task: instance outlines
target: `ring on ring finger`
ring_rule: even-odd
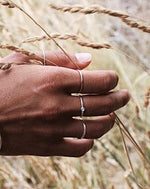
[[[82,135],[80,139],[81,139],[85,138],[86,134],[87,127],[85,122],[82,120],[80,121],[82,121],[83,131]]]

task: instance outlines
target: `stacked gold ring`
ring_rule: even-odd
[[[79,97],[80,99],[81,109],[81,113],[80,117],[82,122],[83,130],[83,131],[82,135],[80,139],[81,139],[85,138],[87,130],[87,127],[83,119],[84,113],[86,109],[85,109],[83,100],[83,96],[80,95]],[[79,72],[80,76],[80,88],[79,93],[81,94],[83,91],[84,85],[84,81],[83,72],[82,74],[81,70],[76,70]]]

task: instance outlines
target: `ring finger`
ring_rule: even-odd
[[[34,138],[36,138],[47,141],[61,139],[65,137],[82,138],[93,139],[101,137],[103,135],[111,129],[114,123],[115,119],[115,116],[112,112],[110,115],[100,116],[90,120],[90,119],[83,120],[70,118],[66,120],[63,121],[63,120],[57,122],[54,128],[53,124],[48,124],[35,126],[35,129],[33,129],[34,136],[37,136]]]
[[[84,138],[89,139],[94,139],[99,138],[109,131],[113,126],[114,124],[115,119],[115,115],[112,113],[113,114],[109,115],[98,117],[92,120],[83,120],[85,121],[74,119],[70,120],[70,123],[67,124],[64,130],[63,137],[74,137],[81,138],[84,132]],[[84,126],[85,123],[85,128]]]

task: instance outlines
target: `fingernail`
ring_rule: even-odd
[[[75,55],[78,61],[78,63],[83,64],[89,62],[91,62],[92,56],[90,53],[76,53]]]

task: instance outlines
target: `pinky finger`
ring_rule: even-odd
[[[89,139],[81,139],[77,140],[71,139],[64,139],[64,142],[62,143],[64,150],[63,154],[61,155],[65,156],[74,157],[79,157],[85,155],[85,153],[86,153],[93,147],[94,141],[95,140]]]

